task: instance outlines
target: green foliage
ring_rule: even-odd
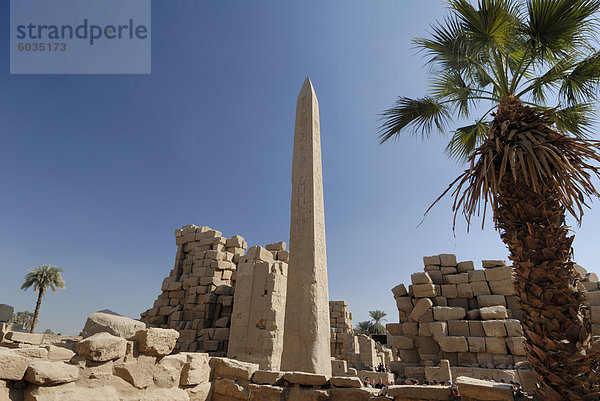
[[[21,287],[22,290],[26,290],[33,286],[34,291],[41,292],[43,295],[49,287],[54,293],[59,289],[65,289],[65,283],[61,274],[64,270],[62,268],[45,264],[47,265],[37,266],[28,270],[30,272],[25,276],[25,280]]]
[[[368,321],[358,322],[358,323],[354,330],[354,334],[364,334],[368,335],[375,334],[386,334],[386,328],[380,323],[386,320],[385,317],[387,315],[384,311],[378,310],[370,311],[369,310],[369,314],[372,320]]]
[[[33,321],[33,313],[29,311],[22,311],[20,312],[15,312],[11,318],[8,323],[17,324],[21,324],[25,330],[29,330]]]
[[[596,12],[600,10],[600,0],[478,0],[476,4],[466,0],[447,0],[449,15],[431,27],[429,37],[414,39],[415,46],[426,54],[431,73],[431,86],[428,94],[420,98],[399,97],[395,106],[383,112],[379,135],[382,143],[407,131],[427,137],[435,130],[445,133],[445,128],[455,118],[460,124],[476,110],[480,114],[476,119],[454,130],[446,150],[450,157],[463,161],[485,140],[490,120],[489,113],[506,97],[515,96],[524,103],[538,109],[551,111],[551,118],[559,131],[579,137],[587,136],[594,121],[595,111],[593,106],[600,84],[600,52],[594,48],[594,30],[597,26]]]
[[[363,334],[367,335],[374,334],[373,331],[373,323],[369,321],[361,321],[363,322],[358,322],[354,330],[355,335],[359,334]]]

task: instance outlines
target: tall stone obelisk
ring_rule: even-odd
[[[289,261],[283,347],[281,370],[294,371],[331,375],[329,302],[328,289],[324,211],[319,112],[317,97],[311,82],[307,77],[298,96],[296,114],[293,155],[290,239],[290,257]]]

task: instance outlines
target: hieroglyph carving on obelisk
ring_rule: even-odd
[[[311,80],[307,78],[298,96],[296,114],[293,155],[290,238],[290,258],[289,262],[283,350],[281,366],[281,370],[306,372],[331,375],[329,302],[328,289],[324,212],[319,114],[318,102]]]

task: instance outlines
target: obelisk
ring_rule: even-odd
[[[319,114],[317,97],[311,82],[307,77],[297,99],[293,154],[290,238],[290,257],[289,261],[283,347],[281,370],[294,371],[331,375],[329,302],[328,289],[324,211]]]

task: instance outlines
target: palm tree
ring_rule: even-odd
[[[450,14],[432,27],[430,37],[416,39],[415,43],[428,57],[432,75],[431,91],[423,98],[400,97],[394,107],[384,112],[380,135],[382,143],[409,130],[427,137],[434,129],[443,132],[454,114],[460,122],[470,117],[474,109],[487,110],[453,132],[447,147],[449,156],[468,162],[468,167],[433,204],[449,192],[454,198],[454,221],[460,211],[469,225],[474,214],[483,211],[483,221],[488,204],[492,210],[495,224],[509,250],[514,267],[515,288],[524,312],[523,324],[527,340],[527,355],[538,381],[537,397],[546,401],[596,399],[600,393],[597,383],[598,354],[590,348],[590,323],[582,303],[583,297],[577,290],[571,252],[572,236],[564,218],[568,212],[580,225],[586,200],[599,195],[591,180],[600,171],[592,164],[600,162],[600,142],[586,139],[590,132],[600,78],[600,53],[592,46],[597,20],[594,15],[600,8],[599,0],[480,0],[474,6],[466,0],[448,0]]]
[[[381,321],[386,321],[385,317],[387,314],[383,311],[379,310],[375,310],[373,311],[369,311],[369,315],[371,316],[372,321],[373,333],[371,334],[386,334],[386,330],[385,328],[381,323]]]
[[[356,327],[354,330],[354,334],[361,334],[368,335],[372,334],[373,328],[373,323],[369,321],[361,321],[363,322],[358,322]]]
[[[58,289],[65,289],[65,284],[61,274],[64,270],[59,267],[47,265],[42,265],[29,269],[29,273],[25,275],[25,281],[21,287],[22,290],[26,290],[33,286],[33,289],[38,292],[38,296],[36,305],[30,330],[30,333],[33,333],[38,321],[39,313],[42,299],[49,287],[54,293]]]
[[[28,330],[30,329],[33,319],[33,313],[29,311],[21,311],[19,312],[15,312],[11,318],[8,323],[17,324],[23,325],[23,329]]]

